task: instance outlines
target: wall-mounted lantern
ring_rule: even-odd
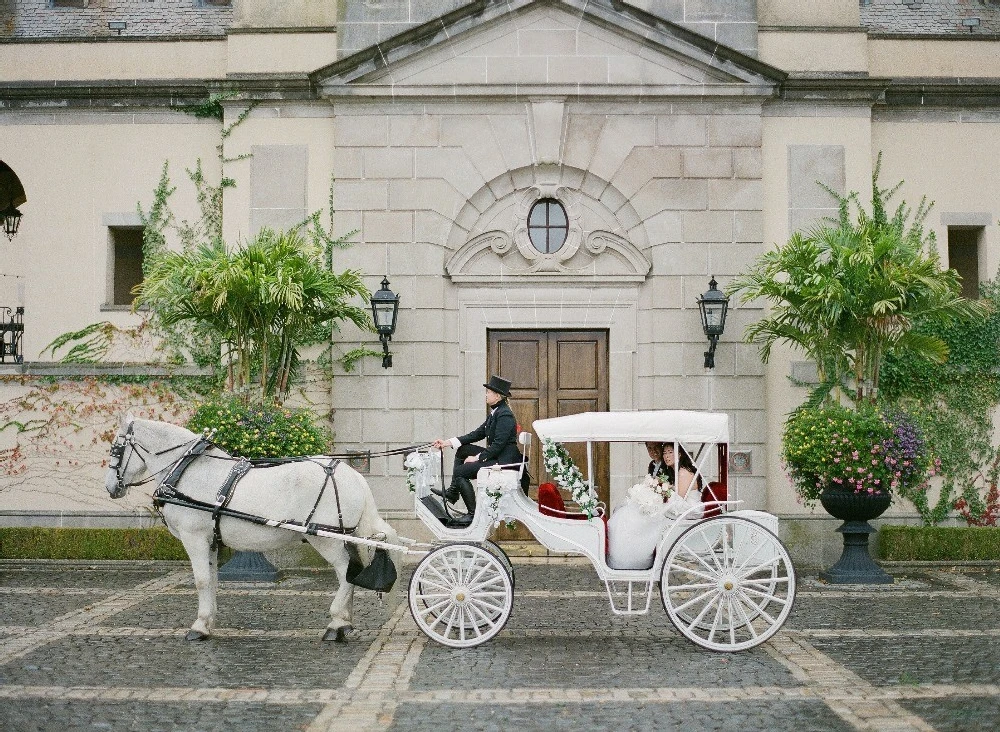
[[[728,308],[729,298],[722,292],[717,289],[717,282],[713,275],[709,283],[709,290],[702,294],[697,301],[700,311],[703,330],[710,343],[710,349],[704,353],[705,358],[704,367],[708,369],[715,369],[714,355],[717,343],[724,331]]]
[[[5,209],[0,212],[0,217],[2,217],[3,230],[9,241],[11,241],[17,233],[22,215],[18,209],[13,206],[13,201],[10,201]]]
[[[381,283],[381,288],[372,295],[371,300],[372,313],[374,325],[382,343],[384,352],[382,364],[383,368],[390,368],[392,364],[392,358],[388,348],[388,344],[396,328],[399,303],[399,296],[390,290],[388,278],[384,277]]]

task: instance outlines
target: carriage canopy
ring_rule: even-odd
[[[672,441],[702,443],[729,443],[729,419],[727,414],[681,410],[657,410],[652,411],[618,412],[591,412],[534,421],[533,427],[539,438],[547,438],[562,442],[609,442]]]

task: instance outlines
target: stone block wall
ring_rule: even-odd
[[[675,22],[699,34],[751,55],[757,55],[757,0],[632,0],[632,5],[671,22]],[[468,0],[381,0],[377,5],[359,0],[349,0],[343,4],[342,16],[338,23],[339,53],[341,57],[370,46],[467,4]]]
[[[86,8],[64,7],[53,7],[51,0],[0,0],[0,38],[105,37],[193,36],[224,35],[233,21],[233,6],[204,4],[199,0],[89,0]],[[126,28],[120,33],[108,28],[108,21],[126,21]]]
[[[756,313],[735,309],[712,374],[704,374],[703,355],[706,345],[695,301],[713,273],[724,286],[763,249],[760,104],[646,102],[631,109],[594,102],[566,102],[565,117],[554,122],[556,163],[539,164],[540,119],[521,104],[497,100],[486,104],[395,102],[391,107],[361,101],[335,104],[335,199],[339,231],[360,230],[356,245],[342,254],[341,264],[360,268],[374,284],[385,271],[402,302],[392,370],[384,371],[373,361],[357,374],[337,375],[333,388],[338,439],[361,444],[416,441],[463,431],[480,418],[485,354],[473,348],[488,328],[610,327],[614,370],[611,409],[717,409],[731,413],[734,448],[753,452],[754,475],[739,478],[741,497],[755,507],[764,505],[765,442],[763,369],[753,347],[738,343],[743,328]],[[602,209],[653,266],[644,282],[612,288],[570,278],[553,287],[552,280],[506,282],[502,279],[473,286],[453,283],[444,273],[445,264],[462,245],[494,226],[491,213],[545,180],[574,192],[589,210]],[[373,465],[373,485],[387,507],[408,499],[397,490],[399,478]]]
[[[1000,33],[1000,4],[994,0],[860,0],[860,13],[861,25],[872,33],[891,34],[979,35]]]

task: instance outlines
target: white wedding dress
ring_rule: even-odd
[[[662,497],[645,484],[637,484],[630,489],[625,503],[614,511],[608,522],[608,565],[614,569],[649,569],[653,565],[655,550],[665,530],[682,514],[686,520],[697,520],[703,516],[701,497],[696,485],[692,485],[685,496],[681,497],[675,490],[665,502]]]

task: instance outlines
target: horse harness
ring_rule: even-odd
[[[334,456],[325,464],[311,458],[294,458],[283,460],[268,459],[259,461],[204,455],[215,444],[205,436],[200,436],[190,444],[179,459],[141,481],[125,484],[125,467],[134,454],[148,467],[148,463],[142,453],[161,455],[184,446],[178,445],[156,452],[150,451],[135,440],[132,423],[124,434],[113,441],[110,453],[113,462],[109,465],[115,472],[119,491],[151,481],[160,473],[170,468],[153,492],[153,504],[158,510],[168,503],[211,513],[214,524],[212,550],[221,546],[220,518],[224,516],[245,520],[260,525],[304,528],[303,534],[315,535],[320,531],[350,535],[358,528],[345,526],[337,482],[334,473],[341,460]],[[325,475],[314,503],[305,521],[277,521],[228,508],[238,483],[254,468],[264,469],[305,460],[321,465]],[[182,492],[178,486],[184,474],[193,462],[203,456],[215,459],[234,460],[234,464],[216,494],[214,504],[199,500]],[[328,485],[332,485],[338,513],[338,526],[319,524],[312,521]],[[126,459],[126,450],[132,450]]]

